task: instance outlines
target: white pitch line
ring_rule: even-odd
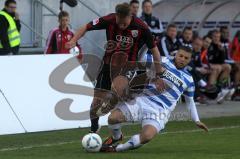
[[[13,151],[26,150],[34,148],[48,147],[59,146],[67,144],[80,143],[80,141],[74,140],[76,141],[62,142],[49,144],[35,145],[23,147],[19,147],[7,148],[0,149],[0,153],[1,152]],[[201,132],[204,130],[198,129],[193,129],[195,130],[178,131],[168,132],[164,132],[159,135],[175,134],[184,133],[188,133]],[[224,127],[212,128],[208,130],[210,131],[220,130],[229,129],[233,129],[240,128],[240,124],[239,126],[234,126]],[[126,138],[130,138],[132,136],[125,136]]]
[[[76,143],[80,141],[70,141],[68,142],[63,142],[48,144],[36,145],[23,147],[7,148],[0,149],[0,152],[10,151],[25,150],[34,148],[47,147],[58,146],[62,145]]]
[[[176,134],[183,133],[190,133],[197,132],[201,132],[204,130],[200,129],[196,129],[192,130],[180,131],[170,132],[166,132],[160,133],[160,135],[163,134],[161,135],[168,134],[174,134],[178,133]],[[210,128],[209,131],[219,130],[230,129],[240,128],[240,124],[239,126],[235,126],[223,127]]]

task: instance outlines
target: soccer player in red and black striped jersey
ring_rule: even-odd
[[[145,45],[150,49],[153,55],[154,61],[160,61],[160,54],[158,49],[155,44],[154,40],[150,31],[145,23],[140,19],[132,15],[130,5],[126,3],[118,4],[115,9],[116,13],[113,13],[103,17],[96,19],[80,28],[76,33],[72,40],[66,45],[67,49],[75,46],[77,40],[81,38],[87,31],[96,30],[101,30],[105,29],[108,43],[105,54],[103,59],[104,63],[101,71],[98,76],[97,81],[96,88],[111,90],[111,86],[113,87],[112,81],[116,78],[111,78],[110,69],[110,65],[114,65],[113,61],[116,61],[115,65],[122,64],[121,58],[113,59],[113,55],[119,53],[123,53],[127,57],[126,61],[133,61],[133,62],[138,60],[138,53],[141,48]],[[98,122],[98,118],[96,118],[96,112],[90,112],[91,122],[91,131],[95,132],[99,129]],[[158,72],[159,74],[162,70],[161,66],[158,62],[157,64],[155,64],[157,74]],[[96,99],[95,96],[92,103],[92,109],[99,103],[99,99]],[[121,83],[116,83],[120,89],[119,84]]]

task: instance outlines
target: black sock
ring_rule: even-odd
[[[99,122],[99,117],[91,119],[91,130],[94,134],[98,129],[99,127],[98,120]]]

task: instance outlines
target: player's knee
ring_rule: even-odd
[[[114,124],[121,123],[121,121],[117,118],[118,117],[111,114],[108,118],[108,124],[113,125]]]
[[[112,87],[111,85],[112,89],[112,91],[116,93],[119,97],[123,97],[125,95],[128,88],[128,79],[126,77],[122,76],[118,76],[115,78],[114,79],[112,83]]]
[[[111,113],[108,118],[108,124],[112,124],[111,125],[123,122],[123,117],[122,119],[121,111],[117,109],[112,112]]]
[[[116,119],[111,113],[108,118],[108,124],[115,124],[116,123]]]

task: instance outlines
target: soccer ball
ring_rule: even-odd
[[[72,48],[69,50],[70,55],[71,54],[74,55],[79,55],[80,52],[78,47],[76,46]]]
[[[100,149],[102,145],[102,141],[101,137],[97,134],[93,133],[88,133],[90,134],[85,135],[82,140],[82,145],[84,149],[88,152],[99,152]]]

